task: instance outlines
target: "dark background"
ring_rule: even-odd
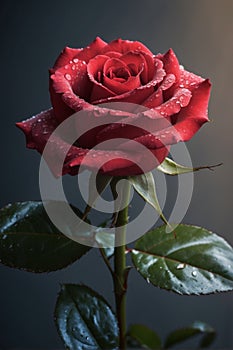
[[[196,174],[193,198],[184,222],[203,226],[222,235],[233,245],[232,226],[232,144],[233,118],[232,114],[233,84],[233,48],[232,44],[233,26],[233,0],[163,0],[73,1],[75,0],[41,2],[37,1],[2,1],[0,18],[1,34],[1,139],[1,206],[10,202],[34,199],[40,199],[38,184],[38,169],[40,158],[37,152],[26,150],[24,136],[13,124],[51,106],[48,93],[48,70],[64,46],[79,47],[87,46],[97,35],[108,41],[118,37],[141,41],[155,53],[164,52],[172,46],[184,67],[212,80],[213,88],[209,111],[212,122],[205,126],[188,144],[194,165],[213,164],[224,162],[223,166],[212,172],[204,171]],[[97,252],[94,250],[77,263],[62,271],[49,274],[35,275],[0,266],[0,349],[60,349],[62,345],[56,332],[52,315],[60,282],[82,282],[91,286],[112,302],[112,287],[109,276]],[[129,281],[128,306],[128,323],[143,322],[157,331],[163,336],[173,328],[185,326],[195,320],[201,320],[210,324],[218,330],[218,337],[213,348],[233,349],[233,293],[195,297],[180,296],[154,288],[146,283],[136,272],[132,270]]]

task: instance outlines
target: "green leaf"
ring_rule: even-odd
[[[233,289],[233,249],[224,239],[200,227],[185,225],[178,225],[174,232],[166,233],[166,227],[165,225],[147,233],[139,239],[131,253],[134,264],[141,275],[149,282],[158,287],[173,291],[182,294],[205,294],[223,291],[228,291]]]
[[[165,159],[157,168],[157,169],[166,174],[171,175],[177,175],[186,173],[195,172],[203,169],[207,169],[212,170],[216,167],[222,165],[222,163],[220,164],[215,165],[211,166],[204,166],[192,168],[190,167],[186,167],[182,165],[178,164],[169,158],[165,158]]]
[[[89,247],[79,244],[69,239],[58,231],[58,229],[52,224],[45,211],[42,202],[37,202],[32,201],[10,204],[0,210],[0,260],[2,264],[12,267],[22,269],[33,272],[49,272],[64,268],[78,259],[91,249]],[[48,205],[55,205],[58,203],[50,201]]]
[[[216,333],[214,329],[208,325],[202,322],[198,321],[196,321],[188,327],[176,330],[170,333],[166,339],[165,344],[165,348],[168,348],[173,346],[179,343],[189,339],[197,335],[202,334],[203,336],[199,347],[201,348],[210,346],[214,340],[216,335]]]
[[[163,221],[168,225],[169,225],[165,217],[164,216],[160,206],[156,192],[156,188],[153,175],[151,172],[149,172],[144,174],[136,176],[132,176],[128,177],[128,179],[132,184],[134,188],[142,198],[152,206],[158,213]]]
[[[128,334],[131,338],[135,339],[137,343],[138,343],[142,346],[149,349],[161,349],[162,345],[161,346],[161,341],[159,337],[154,331],[147,327],[143,325],[139,324],[133,324],[135,325],[131,325],[129,329]]]
[[[86,286],[82,285],[77,285],[67,284],[62,286],[60,293],[57,300],[55,311],[55,320],[58,331],[67,349],[73,350],[77,350],[81,349],[85,350],[106,349],[117,349],[118,343],[118,328],[116,319],[110,307],[102,297]]]

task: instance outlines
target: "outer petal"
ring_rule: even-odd
[[[89,60],[98,55],[102,53],[103,48],[108,44],[105,42],[100,38],[98,36],[90,45],[82,49],[76,56],[79,60],[84,60],[87,64],[89,61]]]
[[[158,150],[148,151],[152,152],[152,156],[148,158],[148,153],[138,153],[123,151],[101,151],[103,150],[92,151],[88,154],[82,159],[82,164],[86,167],[90,169],[99,169],[102,173],[113,176],[125,176],[143,174],[141,173],[150,171],[156,167],[163,162],[169,151],[169,148],[164,147]],[[80,165],[80,158],[76,159],[70,164],[71,168],[74,167],[74,168]]]
[[[76,49],[68,47],[65,47],[55,62],[53,69],[54,71],[59,68],[64,66],[72,61],[81,50],[82,52],[82,49]]]
[[[53,109],[50,109],[39,114],[27,120],[20,122],[16,124],[24,133],[26,137],[27,147],[35,149],[41,154],[42,154],[47,143],[53,132],[57,126],[57,121],[55,118]],[[80,164],[84,155],[88,153],[88,151],[80,148],[68,145],[65,141],[57,137],[53,137],[50,143],[49,148],[49,152],[46,153],[46,160],[49,167],[55,176],[65,175],[63,174],[69,173],[73,175],[73,171],[70,167],[70,163],[75,159],[79,159]],[[64,154],[64,149],[68,150],[65,160],[62,175],[60,172],[60,161]],[[77,174],[77,168],[76,171]]]
[[[75,111],[78,109],[74,109],[71,103],[66,103],[63,98],[63,94],[66,94],[72,91],[76,95],[77,99],[88,98],[92,87],[91,83],[88,78],[87,73],[86,63],[75,58],[75,63],[73,62],[62,67],[55,71],[50,77],[50,92],[51,100],[54,110],[55,115],[58,121],[61,122],[71,115]]]
[[[175,120],[173,120],[173,125],[170,126],[153,134],[148,134],[135,139],[135,141],[139,142],[149,148],[154,149],[161,147],[164,145],[171,145],[176,143],[180,141],[186,141],[190,140],[203,124],[207,122],[208,120],[207,110],[210,93],[211,85],[208,79],[199,84],[192,92],[192,97],[187,107],[181,109],[181,111],[175,116]],[[124,147],[128,147],[127,143]]]
[[[182,88],[187,88],[191,91],[197,87],[200,83],[204,81],[205,80],[201,77],[195,74],[188,71],[186,71],[182,66],[181,71],[181,73],[179,85]]]
[[[203,124],[209,121],[208,116],[208,104],[210,95],[211,85],[210,81],[207,79],[195,86],[197,87],[192,91],[192,98],[188,106],[182,109],[176,118],[175,127],[180,136],[180,141],[186,141],[190,140]]]

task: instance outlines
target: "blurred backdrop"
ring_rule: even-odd
[[[51,106],[48,94],[48,70],[64,46],[81,47],[88,45],[97,35],[108,41],[118,37],[141,41],[155,53],[167,51],[172,46],[181,63],[188,69],[212,80],[213,87],[209,113],[212,122],[204,126],[188,145],[194,166],[223,162],[223,165],[212,172],[205,171],[195,174],[195,186],[191,204],[183,221],[205,227],[220,234],[233,245],[232,220],[233,126],[233,47],[232,43],[233,27],[233,0],[117,0],[80,1],[76,0],[39,2],[41,1],[2,1],[0,18],[1,38],[1,139],[1,192],[0,201],[1,207],[9,202],[40,199],[38,183],[38,169],[40,158],[38,153],[26,149],[24,136],[13,124]],[[0,266],[0,349],[61,349],[62,345],[56,331],[53,321],[53,311],[60,282],[82,282],[103,293],[110,303],[113,302],[112,287],[108,273],[96,251],[92,251],[77,263],[64,270],[55,273],[36,275]],[[129,278],[128,309],[128,323],[143,322],[163,336],[174,328],[185,326],[195,320],[203,320],[218,330],[218,337],[213,348],[218,349],[233,349],[233,293],[195,297],[180,296],[150,286],[133,270]],[[68,176],[64,181],[75,186],[76,182]]]

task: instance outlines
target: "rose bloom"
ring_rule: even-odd
[[[108,43],[97,37],[87,48],[75,49],[67,47],[61,52],[50,72],[50,93],[52,108],[16,125],[26,134],[27,147],[35,149],[42,154],[45,147],[54,130],[64,121],[78,111],[72,131],[77,133],[77,140],[68,145],[69,152],[63,153],[67,146],[66,138],[62,136],[53,139],[51,150],[47,153],[46,160],[55,175],[67,174],[76,175],[81,165],[87,168],[97,170],[108,175],[117,176],[135,175],[151,170],[163,162],[169,151],[170,145],[183,141],[188,141],[208,119],[207,110],[210,91],[210,82],[186,70],[180,65],[176,56],[171,48],[167,53],[154,55],[146,46],[139,42],[118,39]],[[56,164],[61,159],[65,159],[60,173]]]

